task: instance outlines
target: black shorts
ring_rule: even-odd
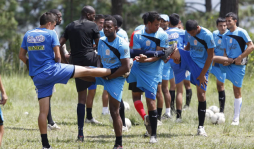
[[[88,53],[82,57],[71,57],[71,62],[69,62],[75,65],[84,66],[91,66],[100,67],[101,62],[100,60],[100,56],[98,55],[94,52],[90,52]],[[80,92],[85,90],[93,84],[93,82],[89,82],[76,78],[75,79],[77,92]]]
[[[137,87],[135,86],[137,86],[137,82],[131,82],[133,83],[129,83],[129,90],[132,90],[132,92],[145,92],[143,91]]]

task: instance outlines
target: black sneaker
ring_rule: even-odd
[[[165,55],[163,56],[161,56],[162,61],[163,60],[167,60],[167,58],[173,54],[177,47],[177,45],[175,42],[173,45],[168,47],[169,48],[165,48],[163,51],[165,52]]]
[[[82,142],[84,141],[84,136],[79,136],[78,134],[77,141]]]

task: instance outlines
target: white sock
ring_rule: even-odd
[[[235,98],[234,105],[234,120],[239,121],[240,112],[242,104],[242,97],[240,98]]]
[[[170,114],[171,108],[166,108],[166,112],[164,112]]]
[[[143,95],[141,95],[141,100],[142,102]]]
[[[108,107],[103,107],[102,112],[103,113],[105,114],[108,113]]]

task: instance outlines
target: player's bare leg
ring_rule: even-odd
[[[162,90],[164,97],[166,109],[166,112],[163,114],[162,119],[172,118],[171,117],[171,112],[170,114],[171,108],[170,110],[171,97],[169,93],[168,85],[169,81],[167,80],[162,80]]]

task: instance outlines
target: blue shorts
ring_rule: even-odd
[[[210,71],[210,73],[212,73],[217,79],[219,81],[223,83],[225,83],[226,75],[226,73],[224,72],[222,72],[220,65],[222,64],[215,63],[215,64]]]
[[[169,80],[173,78],[174,78],[173,68],[172,70],[170,60],[166,63],[164,63],[162,75],[162,80]]]
[[[49,68],[42,72],[34,76],[33,79],[34,84],[36,87],[38,95],[39,100],[40,99],[42,98],[51,96],[53,92],[54,85],[58,83],[66,84],[71,77],[73,76],[74,72],[74,65],[65,64],[59,63],[55,63],[55,64],[49,67]]]
[[[122,77],[119,77],[114,79],[108,80],[104,80],[104,79],[100,77],[96,77],[96,85],[102,85],[104,86],[104,90],[106,90],[112,97],[120,102],[121,102],[123,90],[124,84],[126,79]]]
[[[96,86],[98,85],[95,84],[91,85],[89,88],[88,86],[88,90],[94,90],[98,87]]]
[[[190,55],[190,52],[189,51],[179,50],[181,57],[181,63],[179,64],[181,69],[184,69],[190,71],[191,75],[190,80],[193,85],[198,85],[198,86],[200,85],[200,81],[196,79],[199,77],[199,76],[202,70],[203,69],[199,67],[192,59]],[[205,76],[208,81],[209,72],[208,70],[205,75]],[[201,85],[201,88],[206,91],[207,86],[205,85],[206,86]]]
[[[0,126],[2,126],[4,121],[2,111],[0,107]]]
[[[222,72],[226,73],[226,79],[230,80],[233,84],[234,86],[238,87],[242,87],[243,79],[244,78],[246,65],[238,65],[232,64],[228,66],[226,66],[220,65],[220,69],[221,67]]]

